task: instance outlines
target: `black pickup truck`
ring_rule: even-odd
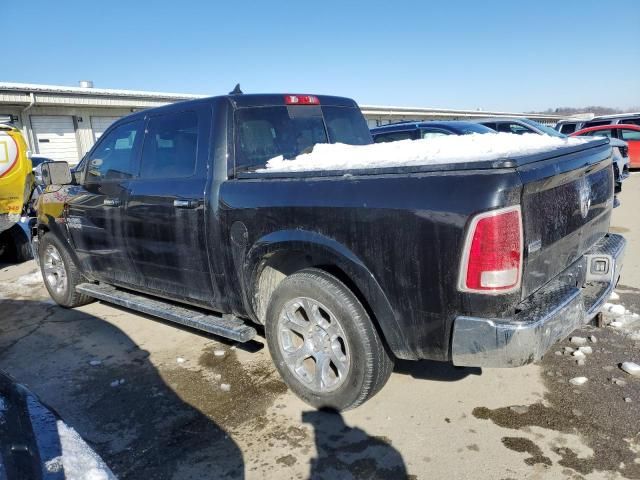
[[[488,161],[374,169],[283,173],[261,171],[267,160],[277,156],[293,158],[319,143],[372,144],[365,120],[354,101],[332,96],[231,94],[141,111],[119,120],[106,131],[71,178],[65,163],[48,163],[42,171],[47,190],[40,198],[34,244],[50,296],[60,305],[73,308],[97,298],[238,341],[249,341],[256,333],[255,324],[263,325],[271,356],[288,386],[305,401],[317,407],[354,408],[379,391],[388,379],[396,358],[447,361],[459,366],[514,367],[538,360],[553,344],[596,315],[617,281],[626,240],[608,232],[614,194],[611,150],[605,138],[543,153]]]

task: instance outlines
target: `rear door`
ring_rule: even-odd
[[[165,294],[174,298],[214,306],[218,304],[220,295],[214,292],[209,264],[205,225],[205,193],[207,186],[210,131],[211,127],[211,107],[207,105],[197,105],[161,111],[148,117],[141,156],[139,176],[130,183],[130,191],[126,208],[125,235],[130,255],[138,275],[137,283],[150,293]]]
[[[141,118],[117,126],[106,133],[86,158],[82,190],[69,203],[67,215],[69,231],[84,268],[100,280],[112,283],[130,284],[135,272],[126,249],[123,230],[124,208],[131,179],[137,169],[138,158],[144,130],[144,123]]]

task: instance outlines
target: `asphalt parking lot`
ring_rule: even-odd
[[[572,335],[583,337],[592,350],[582,364],[564,347],[575,348],[569,339],[554,347],[540,364],[514,369],[457,368],[431,362],[401,362],[382,392],[358,409],[340,415],[314,411],[289,392],[273,368],[263,339],[246,346],[223,342],[218,339],[97,302],[75,310],[64,310],[51,303],[33,262],[0,267],[0,368],[25,384],[56,411],[91,444],[120,479],[231,479],[470,478],[479,479],[536,478],[640,478],[640,379],[623,372],[618,365],[626,360],[640,363],[640,320],[632,314],[640,309],[640,172],[625,182],[621,207],[615,210],[611,230],[625,235],[629,241],[620,285],[611,305],[624,305],[624,326],[603,328],[585,327]],[[589,381],[576,387],[569,380],[583,375]],[[609,320],[621,320],[610,313]]]

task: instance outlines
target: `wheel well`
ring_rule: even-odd
[[[342,282],[357,298],[366,310],[386,348],[389,352],[387,343],[378,321],[367,299],[350,276],[338,266],[333,263],[329,263],[324,259],[314,259],[310,254],[303,252],[282,251],[275,254],[264,260],[261,265],[255,284],[253,301],[257,319],[261,324],[265,323],[267,309],[271,296],[282,280],[295,272],[308,268],[316,268],[324,271],[332,275]]]

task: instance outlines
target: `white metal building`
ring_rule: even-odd
[[[22,130],[33,153],[76,164],[90,148],[111,123],[122,116],[138,110],[158,106],[177,101],[204,97],[199,95],[93,88],[92,82],[80,82],[81,87],[76,87],[0,82],[0,117],[7,117]],[[423,108],[361,105],[370,127],[403,120],[458,119],[492,116],[526,116],[519,113]],[[561,117],[527,114],[528,117],[547,123],[553,123]]]

